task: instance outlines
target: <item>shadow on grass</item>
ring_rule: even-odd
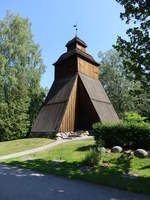
[[[87,145],[89,146],[84,146],[77,148],[76,152],[77,151],[86,151],[95,149],[96,146],[94,145]]]
[[[148,166],[141,167],[140,169],[145,170],[146,169],[150,169],[150,165],[146,165]]]
[[[132,155],[129,155],[121,154],[119,158],[118,159],[114,159],[116,158],[110,160],[112,164],[113,164],[115,165],[111,168],[114,168],[115,171],[126,172],[124,173],[129,173],[131,168],[131,162],[133,158]]]
[[[81,168],[83,166],[83,162],[68,162],[56,163],[52,161],[47,161],[43,159],[38,159],[23,161],[12,161],[8,164],[13,165],[20,166],[24,168],[28,168],[37,171],[63,176],[70,178],[79,179],[88,181],[113,187],[127,190],[137,192],[141,192],[146,194],[150,194],[150,177],[138,177],[135,179],[133,179],[122,177],[120,175],[122,171],[128,172],[130,168],[130,162],[131,158],[120,156],[116,161],[112,159],[112,163],[116,164],[108,167],[101,166],[93,167],[88,171],[82,171]]]

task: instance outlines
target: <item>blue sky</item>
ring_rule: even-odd
[[[104,52],[112,48],[112,46],[116,41],[117,35],[125,36],[126,26],[124,22],[120,19],[119,15],[123,8],[114,0],[0,0],[0,20],[6,15],[6,11],[10,10],[14,13],[16,13],[23,17],[28,17],[32,25],[32,31],[34,35],[34,41],[39,43],[42,50],[42,55],[44,62],[46,65],[46,73],[42,76],[41,85],[45,87],[50,87],[54,78],[54,69],[53,64],[62,53],[66,51],[65,45],[67,41],[73,38],[75,33],[73,26],[77,21],[79,27],[78,36],[86,42],[88,46],[87,52],[93,55],[98,62],[98,57],[97,55],[100,50]]]

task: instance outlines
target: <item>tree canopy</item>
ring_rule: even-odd
[[[134,76],[132,77],[136,80],[139,80],[143,85],[145,87],[149,90],[150,90],[150,63],[149,65],[150,59],[150,6],[150,0],[115,0],[123,6],[124,10],[125,11],[120,14],[121,19],[126,21],[126,23],[131,25],[131,26],[126,32],[128,39],[126,40],[122,38],[119,36],[117,40],[117,45],[116,43],[115,47],[120,53],[120,54],[124,59],[123,63],[125,68],[127,72],[134,72]]]
[[[124,118],[125,112],[133,111],[145,116],[150,117],[150,111],[149,104],[150,94],[144,90],[141,86],[141,84],[139,81],[129,80],[123,65],[123,59],[122,59],[117,51],[113,49],[112,49],[104,53],[100,52],[99,51],[100,63],[100,70],[99,78],[103,85],[105,90],[109,97],[114,107],[120,118]],[[130,74],[131,78],[133,76],[131,72]]]
[[[41,76],[44,71],[45,67],[41,55],[41,51],[38,44],[33,41],[33,37],[31,29],[31,25],[28,19],[23,18],[18,15],[15,15],[10,12],[8,12],[5,18],[0,21],[0,140],[8,140],[22,137],[26,136],[30,129],[36,114],[38,112],[44,97],[45,96],[43,87],[41,89],[40,82]]]

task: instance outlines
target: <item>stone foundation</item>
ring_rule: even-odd
[[[90,135],[89,131],[77,131],[75,132],[62,132],[56,133],[56,140],[66,139],[70,139],[76,137],[82,137],[89,136]]]

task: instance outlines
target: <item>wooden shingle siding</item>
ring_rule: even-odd
[[[60,124],[64,115],[69,98],[76,78],[76,75],[73,76],[69,77],[62,80],[56,81],[54,81],[46,99],[44,105],[40,111],[32,128],[31,132],[49,132],[58,131],[60,126]]]
[[[61,104],[48,105],[48,104],[42,107],[38,116],[39,117],[37,117],[31,132],[35,132],[35,133],[39,132],[43,132],[47,133],[55,131],[57,131],[61,122],[61,117],[62,119],[63,115],[66,105],[66,103],[59,103]]]
[[[100,121],[103,122],[111,122],[109,123],[114,122],[119,122],[119,119],[111,103],[102,102],[100,101],[92,100],[92,102],[96,111],[98,114],[100,118]]]
[[[96,111],[100,119],[100,121],[105,122],[119,122],[119,119],[108,97],[104,90],[103,86],[101,85],[100,81],[92,79],[92,78],[80,73],[79,72],[79,77],[80,77],[84,85],[89,96]]]
[[[61,79],[57,81],[54,81],[54,82],[50,91],[49,98],[47,101],[47,104],[52,104],[56,103],[63,102],[67,101],[69,98],[69,96],[73,87],[76,76],[74,75],[72,76],[66,77],[65,79]]]
[[[99,80],[96,80],[84,74],[80,73],[79,74],[79,75],[84,85],[85,86],[88,93],[90,97],[90,98],[94,100],[94,99],[97,100],[104,102],[109,102],[110,104],[110,101],[102,85]]]

